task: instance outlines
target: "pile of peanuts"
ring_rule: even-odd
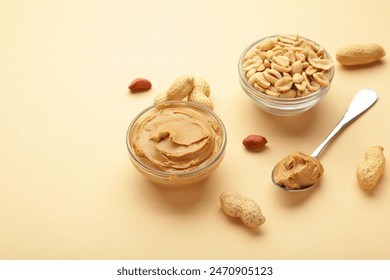
[[[243,60],[242,69],[242,73],[252,87],[261,92],[271,96],[283,98],[294,98],[308,95],[329,84],[329,80],[334,66],[332,61],[323,48],[308,40],[297,35],[278,35],[280,36],[270,37],[258,43],[247,52]]]

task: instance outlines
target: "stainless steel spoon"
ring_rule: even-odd
[[[332,138],[336,136],[343,128],[358,117],[373,105],[376,101],[378,97],[376,91],[369,89],[362,89],[356,94],[342,118],[336,126],[311,155],[312,158],[317,158],[322,151]],[[303,191],[312,188],[315,184],[302,187],[298,189],[291,189],[277,183],[274,178],[274,168],[271,175],[273,183],[278,187],[285,191],[294,192]]]

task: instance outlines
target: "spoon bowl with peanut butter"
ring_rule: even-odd
[[[341,119],[335,127],[311,155],[307,155],[301,152],[295,152],[285,157],[276,164],[272,172],[272,180],[275,185],[283,190],[290,192],[296,192],[308,190],[316,185],[322,177],[324,169],[318,157],[328,143],[344,128],[372,106],[378,99],[377,93],[373,90],[369,89],[361,89],[355,96]]]

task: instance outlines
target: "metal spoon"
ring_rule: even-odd
[[[322,151],[331,139],[342,129],[372,106],[376,101],[378,97],[376,91],[369,89],[362,89],[356,94],[342,118],[336,126],[311,155],[312,158],[317,158]],[[274,184],[283,190],[291,192],[295,192],[307,190],[316,184],[300,187],[302,188],[296,189],[291,189],[277,183],[274,178],[274,174],[275,166],[271,176]]]

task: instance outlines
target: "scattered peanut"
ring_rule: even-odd
[[[162,93],[155,97],[154,104],[157,104],[169,100],[187,100],[191,102],[197,103],[210,109],[213,110],[213,104],[209,98],[210,94],[210,89],[209,85],[205,79],[191,76],[182,76],[177,78],[176,78],[170,87],[167,91]]]
[[[246,198],[235,192],[231,191],[224,191],[220,196],[220,201],[223,212],[228,216],[233,217],[240,218],[243,223],[247,226],[253,228],[257,227],[263,224],[266,219],[263,215],[259,206],[256,202],[248,198]]]
[[[245,148],[250,150],[263,148],[268,142],[265,137],[264,137],[260,135],[249,135],[243,140],[243,144],[245,147]]]
[[[281,36],[271,37],[257,44],[245,55],[242,67],[243,76],[248,80],[249,84],[257,90],[272,96],[284,98],[292,98],[304,96],[312,93],[329,84],[333,67],[333,63],[331,59],[324,49],[310,41],[297,35],[279,35]]]
[[[385,163],[385,158],[383,152],[384,148],[380,146],[374,146],[369,148],[365,154],[365,158],[364,162],[358,165],[356,173],[359,184],[362,189],[371,189],[375,187],[384,173]]]
[[[336,58],[339,63],[346,66],[361,65],[372,63],[379,60],[385,56],[385,51],[380,45],[376,44],[353,44],[342,47],[336,54]]]
[[[152,86],[151,82],[149,80],[142,78],[138,78],[134,80],[133,80],[128,87],[131,92],[139,92],[149,90]]]
[[[210,94],[210,89],[209,85],[205,79],[196,77],[195,79],[194,77],[194,84],[193,89],[188,96],[188,101],[194,102],[209,108],[211,110],[213,110],[213,105],[209,98],[208,98]]]

